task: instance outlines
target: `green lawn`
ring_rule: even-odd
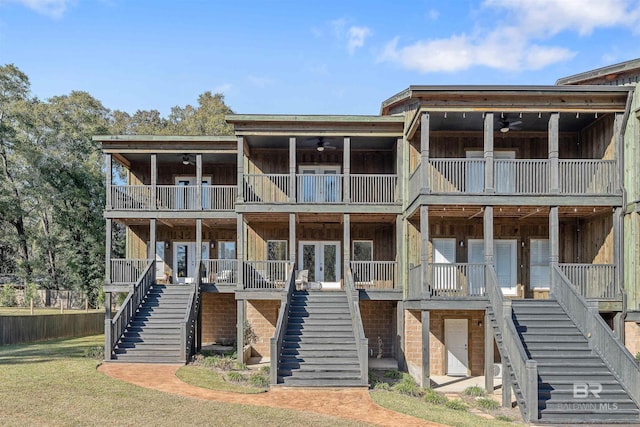
[[[70,426],[81,425],[138,426],[216,425],[235,426],[344,426],[363,425],[332,417],[297,411],[196,400],[145,389],[104,376],[96,370],[97,361],[83,357],[86,349],[103,344],[103,335],[75,339],[59,340],[22,345],[0,346],[0,426]]]
[[[227,381],[218,373],[211,370],[193,366],[184,366],[179,368],[176,374],[178,378],[185,382],[194,386],[208,389],[233,392],[245,394],[253,394],[265,392],[265,389],[246,386]]]

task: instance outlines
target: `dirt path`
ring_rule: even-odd
[[[143,387],[174,394],[200,399],[233,403],[293,409],[301,411],[307,411],[385,426],[443,426],[440,424],[432,423],[382,408],[372,401],[367,390],[355,388],[345,389],[324,389],[320,390],[277,387],[266,393],[258,394],[242,394],[212,390],[196,387],[183,382],[175,375],[179,366],[169,365],[114,363],[104,363],[97,370],[113,378]]]

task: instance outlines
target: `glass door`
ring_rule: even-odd
[[[341,180],[339,176],[340,166],[300,166],[300,175],[298,178],[298,201],[304,203],[335,203],[342,201],[342,191]]]
[[[323,288],[340,288],[340,264],[339,260],[340,246],[339,242],[301,242],[299,244],[299,260],[298,265],[300,270],[308,270],[308,282],[321,282]]]
[[[194,242],[174,242],[174,279],[175,283],[194,283],[195,279],[195,273],[197,260],[196,243]],[[209,255],[208,244],[203,243],[201,250],[200,259],[208,259]]]

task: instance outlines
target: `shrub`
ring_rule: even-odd
[[[204,358],[202,362],[203,366],[208,367],[212,367],[223,370],[227,371],[233,369],[236,363],[235,359],[229,357],[217,356],[209,356]]]
[[[246,377],[242,373],[235,371],[233,371],[228,373],[226,377],[229,381],[236,382],[242,382],[246,381]]]
[[[234,368],[236,370],[246,370],[247,368],[247,367],[246,363],[236,362],[235,361]]]
[[[16,291],[13,285],[5,284],[2,289],[2,292],[0,292],[0,306],[12,307],[17,305],[17,300]]]
[[[640,352],[637,352],[635,356],[635,359],[638,361],[640,361]]]
[[[373,387],[376,390],[383,390],[387,391],[391,390],[391,386],[387,383],[385,382],[376,382]]]
[[[468,406],[459,399],[454,399],[446,402],[445,405],[447,408],[458,411],[467,411],[468,407]]]
[[[442,393],[436,391],[432,389],[426,389],[424,392],[424,400],[428,403],[440,405],[444,404],[448,402],[448,398]]]
[[[252,386],[260,388],[265,388],[269,386],[269,380],[264,374],[258,373],[254,373],[250,376],[249,380]]]
[[[392,379],[398,379],[402,377],[402,373],[399,371],[395,369],[387,371],[386,372],[385,370],[384,377]]]
[[[87,358],[90,358],[95,359],[100,361],[104,360],[104,346],[95,346],[89,348],[84,351],[83,356]]]
[[[402,376],[402,380],[393,386],[392,388],[399,393],[415,397],[420,397],[423,393],[423,391],[415,381],[409,374],[405,373]]]
[[[33,306],[37,306],[41,303],[40,298],[38,291],[37,285],[34,283],[28,283],[25,289],[25,293],[24,304],[26,306],[30,306],[30,303],[33,299]]]
[[[485,398],[483,397],[476,400],[476,404],[481,408],[491,410],[497,409],[499,406],[498,402],[490,398]]]
[[[268,376],[270,373],[270,366],[268,365],[264,365],[266,366],[262,366],[259,368],[259,372]]]
[[[486,394],[484,389],[478,386],[470,386],[463,391],[463,394],[467,396],[471,396],[478,397],[483,396]]]
[[[257,336],[253,330],[249,321],[245,320],[244,323],[244,346],[250,345],[256,343],[257,339]]]

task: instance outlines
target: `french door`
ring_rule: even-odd
[[[209,194],[206,187],[210,185],[211,181],[209,178],[202,178],[202,191],[200,205],[198,204],[196,187],[197,183],[196,177],[177,177],[175,181],[177,186],[176,195],[176,209],[186,209],[190,210],[197,209],[211,209],[211,202]]]
[[[173,247],[173,259],[174,281],[176,283],[191,283],[195,282],[195,276],[197,257],[196,246],[196,242],[174,242]],[[203,243],[201,250],[200,259],[209,259],[209,248],[208,244]]]
[[[339,175],[340,166],[300,166],[299,172],[297,190],[298,201],[302,203],[334,203],[342,201],[342,181]]]
[[[299,255],[298,268],[301,270],[308,270],[308,282],[321,282],[323,288],[340,288],[341,271],[340,268],[340,242],[318,241],[299,241]]]

